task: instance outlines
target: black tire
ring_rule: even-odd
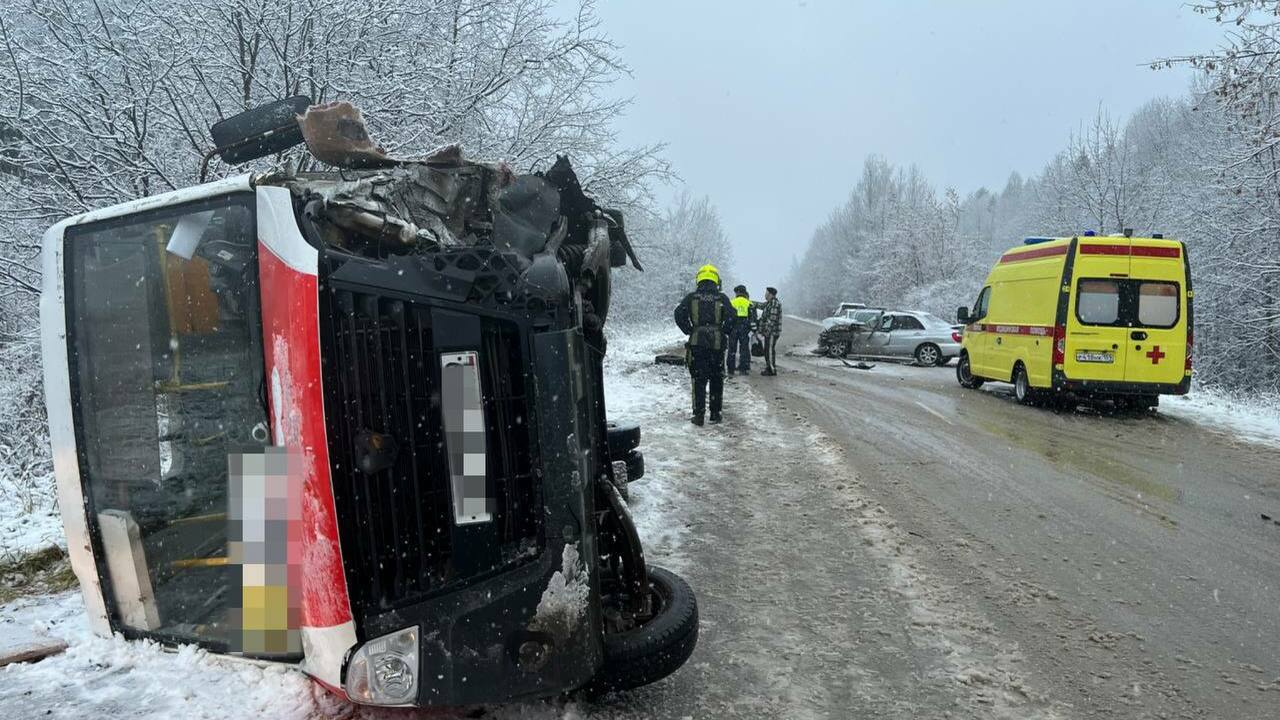
[[[587,688],[593,694],[630,689],[653,683],[673,673],[687,661],[696,646],[698,634],[698,612],[696,598],[691,588],[682,578],[662,568],[650,565],[648,573],[655,600],[661,603],[658,613],[646,624],[626,632],[605,635],[603,666]]]
[[[627,467],[627,476],[628,482],[633,482],[642,478],[645,473],[645,463],[643,454],[638,451],[634,450],[627,454],[625,460]]]
[[[237,163],[278,151],[303,142],[301,127],[294,119],[299,115],[304,114],[312,102],[309,97],[295,96],[256,107],[216,123],[209,129],[215,145],[221,147],[235,144],[252,137],[259,137],[258,141],[241,144],[223,153],[222,157],[226,163]],[[265,132],[279,130],[267,137],[260,137]]]
[[[984,379],[974,376],[971,371],[969,355],[966,353],[962,353],[956,367],[957,380],[962,387],[969,389],[976,389],[981,387],[984,383]]]
[[[1015,398],[1020,404],[1027,405],[1039,405],[1040,393],[1030,385],[1028,376],[1022,363],[1018,362],[1014,367],[1012,380],[1014,387],[1014,392]]]
[[[930,343],[923,343],[916,348],[913,354],[917,363],[923,366],[938,366],[942,364],[942,354],[941,350],[936,344]]]
[[[610,458],[616,460],[623,460],[629,452],[638,447],[641,441],[641,433],[639,425],[632,423],[621,424],[609,422],[606,430],[608,450]]]

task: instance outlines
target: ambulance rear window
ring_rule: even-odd
[[[1176,282],[1127,279],[1082,278],[1077,285],[1076,315],[1081,323],[1089,325],[1128,327],[1173,328],[1179,320],[1179,286]]]
[[[1096,280],[1081,280],[1078,287],[1077,313],[1081,322],[1086,324],[1109,325],[1114,324],[1119,320],[1120,288],[1117,281],[1098,279]]]
[[[1140,284],[1138,292],[1138,325],[1145,327],[1173,327],[1178,321],[1178,284],[1169,282],[1144,282]]]

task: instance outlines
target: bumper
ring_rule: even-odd
[[[366,641],[409,627],[418,627],[418,694],[414,704],[422,707],[499,703],[552,695],[583,686],[598,672],[602,662],[601,620],[595,578],[578,554],[579,542],[548,547],[537,562],[454,593],[380,615],[366,623]],[[343,686],[349,681],[350,653],[343,667]]]
[[[958,357],[962,350],[962,344],[953,342],[943,342],[938,344],[940,349],[944,357],[951,358]]]
[[[1188,374],[1180,383],[1148,383],[1084,380],[1069,380],[1062,371],[1056,369],[1053,373],[1053,387],[1061,391],[1089,395],[1185,395],[1189,391],[1191,378]]]

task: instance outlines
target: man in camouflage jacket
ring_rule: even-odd
[[[782,327],[782,307],[780,302],[777,298],[777,290],[773,287],[768,287],[765,294],[766,301],[760,311],[758,327],[762,339],[765,352],[764,356],[766,367],[760,374],[766,376],[776,376],[776,345],[780,336]]]

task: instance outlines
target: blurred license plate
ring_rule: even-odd
[[[1112,353],[1099,351],[1078,351],[1075,355],[1077,362],[1104,363],[1113,363],[1114,357]]]

